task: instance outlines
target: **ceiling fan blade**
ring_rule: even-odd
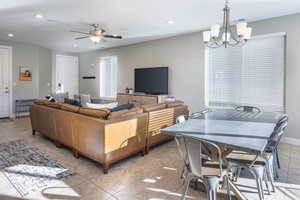
[[[78,31],[69,30],[71,31],[69,32],[82,34],[89,35],[91,34],[89,33]]]
[[[103,35],[103,37],[117,39],[122,39],[122,36],[118,35]]]
[[[84,38],[89,38],[89,36],[82,36],[84,37],[79,37],[75,38],[75,40],[86,39]]]

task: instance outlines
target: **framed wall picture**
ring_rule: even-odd
[[[22,81],[32,81],[32,72],[30,68],[31,67],[24,66],[20,66],[19,80]]]

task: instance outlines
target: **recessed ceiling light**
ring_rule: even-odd
[[[33,15],[36,17],[34,18],[41,19],[45,17],[41,14],[40,13]]]
[[[11,38],[15,36],[11,33],[10,34],[9,32],[8,37],[12,37]]]
[[[167,23],[170,24],[174,24],[174,21],[172,20],[168,20]]]

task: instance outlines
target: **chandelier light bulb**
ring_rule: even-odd
[[[223,42],[227,42],[230,41],[231,36],[229,32],[226,33],[228,34],[223,33],[222,36],[222,40]],[[226,38],[226,36],[227,36],[227,37]]]
[[[252,28],[248,27],[246,30],[244,37],[244,38],[248,40],[249,39],[251,38],[252,30]]]
[[[246,34],[247,28],[247,24],[244,20],[243,22],[240,22],[236,25],[237,33],[238,36],[244,36]]]
[[[217,25],[213,25],[211,28],[211,36],[214,37],[218,37],[219,35],[220,29],[220,25],[216,24]]]
[[[203,34],[203,41],[205,42],[209,42],[211,38],[211,31],[204,31]]]

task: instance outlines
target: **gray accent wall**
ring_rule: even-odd
[[[90,80],[84,80],[80,79],[80,93],[88,93],[95,97],[99,97],[99,57],[113,55],[118,57],[119,72],[118,75],[118,91],[123,92],[125,88],[134,86],[134,68],[141,67],[170,66],[170,72],[169,85],[170,95],[175,96],[176,98],[184,100],[189,107],[191,111],[195,111],[204,106],[205,98],[205,85],[204,81],[205,73],[204,60],[205,48],[203,44],[201,32],[190,34],[170,38],[152,41],[127,46],[81,53],[80,56],[80,75],[95,75],[98,79]],[[287,32],[286,49],[286,106],[286,110],[290,117],[290,121],[286,136],[300,139],[300,126],[298,122],[300,119],[300,40],[300,14],[297,14],[250,23],[250,25],[253,29],[253,35],[257,35],[281,32]]]
[[[12,76],[13,100],[20,99],[27,99],[43,97],[51,92],[51,50],[41,47],[33,45],[23,43],[8,41],[0,41],[0,45],[12,46]],[[29,66],[32,71],[33,79],[32,81],[19,81],[19,66]]]
[[[126,87],[134,87],[134,68],[154,67],[165,66],[169,66],[169,94],[183,100],[194,110],[204,105],[204,48],[202,42],[202,37],[201,33],[196,33],[187,35],[152,41],[133,45],[96,51],[81,53],[80,56],[80,72],[81,76],[86,75],[95,75],[97,79],[80,79],[80,92],[91,94],[92,96],[99,97],[99,58],[103,56],[118,56],[118,91],[123,93]]]

